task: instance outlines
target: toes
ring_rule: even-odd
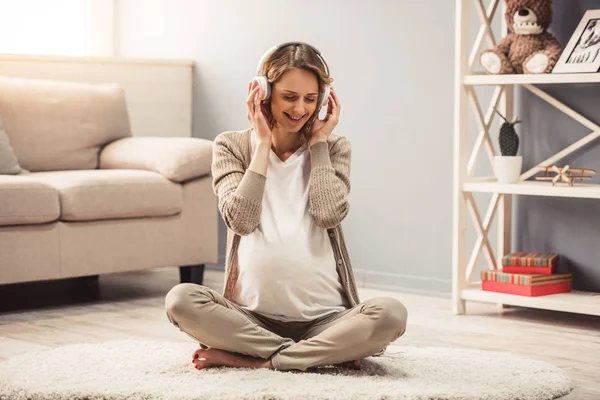
[[[209,361],[206,357],[200,356],[197,358],[192,360],[192,362],[194,365],[198,365],[198,364],[203,362],[207,362]]]
[[[196,350],[195,350],[192,355],[192,359],[196,359],[200,357],[202,353],[203,355],[206,350],[201,348]]]
[[[212,364],[205,360],[194,361],[195,369],[196,369],[200,370],[206,368],[208,368],[214,366],[214,364]]]
[[[192,360],[192,363],[196,369],[200,370],[201,369],[217,366],[215,362],[204,355],[200,354],[198,358]]]

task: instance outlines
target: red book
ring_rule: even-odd
[[[520,285],[502,282],[486,281],[482,281],[482,290],[503,293],[525,296],[532,297],[563,293],[567,293],[571,291],[571,281],[566,281],[541,285],[532,286],[526,285]]]
[[[502,268],[502,272],[508,273],[523,274],[539,274],[550,275],[555,271],[555,267],[529,267],[523,266],[504,265]]]
[[[482,283],[482,290],[519,295],[526,296],[539,296],[551,294],[571,292],[571,287],[572,277],[571,273],[541,274],[518,274],[489,270],[480,272]]]
[[[481,281],[489,281],[513,284],[531,286],[555,283],[566,281],[571,281],[572,277],[571,273],[539,274],[519,274],[495,271],[496,270],[489,270],[485,271],[480,271]]]
[[[502,265],[523,266],[556,267],[559,262],[559,255],[555,253],[549,252],[538,253],[534,252],[513,252],[502,257]]]

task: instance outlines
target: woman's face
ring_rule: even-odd
[[[273,86],[271,100],[271,112],[279,127],[283,130],[289,132],[298,132],[309,119],[316,110],[318,95],[318,80],[312,72],[302,69],[293,69],[285,72],[277,82]]]

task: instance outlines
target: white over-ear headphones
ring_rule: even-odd
[[[253,80],[257,81],[261,89],[263,95],[261,100],[267,100],[271,95],[271,86],[266,76],[262,74],[263,64],[277,49],[291,45],[303,44],[308,46],[315,51],[326,71],[327,75],[329,75],[329,70],[328,66],[319,50],[313,46],[303,42],[286,42],[272,47],[263,55],[258,64],[257,73]],[[330,85],[325,85],[319,101],[318,108],[319,110],[328,105],[328,101],[330,90]]]

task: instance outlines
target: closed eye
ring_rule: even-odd
[[[295,96],[284,96],[284,99],[288,101],[296,101],[297,99],[297,97]],[[307,103],[311,103],[315,101],[316,99],[313,97],[309,97],[305,98],[305,100]]]

